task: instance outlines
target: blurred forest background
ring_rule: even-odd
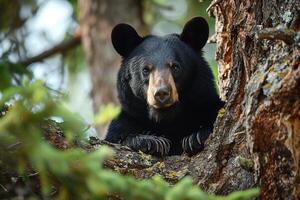
[[[185,22],[193,16],[203,16],[208,20],[210,27],[210,35],[214,34],[214,20],[208,17],[205,11],[209,4],[209,0],[202,1],[196,0],[153,0],[131,1],[99,1],[98,5],[105,9],[102,16],[94,20],[110,23],[105,27],[100,27],[101,31],[96,29],[100,41],[93,46],[95,52],[90,52],[88,48],[83,48],[82,41],[88,44],[87,34],[89,23],[86,19],[92,11],[87,11],[89,2],[82,1],[80,6],[77,0],[1,0],[0,7],[1,11],[0,16],[0,49],[1,65],[0,72],[2,76],[0,83],[2,89],[8,85],[20,84],[25,74],[30,75],[30,80],[43,80],[45,87],[49,89],[53,96],[64,96],[65,105],[80,116],[91,128],[87,131],[90,135],[96,134],[94,127],[98,127],[98,135],[103,137],[107,124],[119,110],[115,87],[116,79],[116,74],[120,64],[120,58],[111,46],[110,33],[115,24],[123,22],[130,23],[138,29],[141,35],[151,34],[162,35],[170,33],[180,33]],[[217,67],[214,60],[215,44],[207,44],[204,49],[204,55],[212,67],[215,74],[217,73]],[[90,58],[92,54],[97,54],[97,58]],[[13,64],[8,68],[6,63]],[[45,55],[40,57],[37,55]]]

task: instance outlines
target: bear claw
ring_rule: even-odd
[[[208,128],[202,128],[196,133],[194,133],[182,139],[182,147],[183,151],[189,155],[193,155],[201,151],[204,147],[204,143],[208,137],[212,130]]]
[[[128,146],[132,149],[136,151],[140,150],[142,152],[158,156],[163,156],[168,155],[169,151],[170,151],[171,143],[169,139],[162,137],[151,135],[138,135],[136,136],[130,136],[125,139],[122,143],[124,145]]]
[[[201,138],[197,135],[199,135],[199,133],[195,133],[191,135],[184,138],[183,137],[182,144],[182,148],[184,152],[190,155],[192,155],[202,150],[204,146],[204,142],[203,142],[198,138]]]

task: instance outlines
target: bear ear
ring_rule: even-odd
[[[180,36],[180,39],[194,49],[194,50],[199,51],[203,48],[206,43],[208,39],[209,33],[209,28],[208,24],[204,18],[200,17],[194,17],[186,23]]]
[[[141,43],[143,39],[138,34],[134,28],[127,24],[122,24],[124,23],[120,24],[119,24],[114,27],[111,34],[112,43],[115,49],[120,55],[124,57],[129,55],[129,54],[137,45]]]

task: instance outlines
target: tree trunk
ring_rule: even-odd
[[[120,56],[118,56],[112,46],[110,37],[112,29],[116,24],[123,22],[129,23],[138,29],[140,28],[142,23],[141,8],[141,2],[137,0],[125,0],[127,1],[119,0],[79,0],[80,16],[80,29],[82,33],[82,39],[87,62],[89,66],[89,69],[92,82],[92,90],[91,95],[93,102],[93,106],[94,112],[98,112],[101,105],[104,105],[110,102],[117,103],[116,86],[116,76],[120,62]],[[99,132],[103,132],[103,128],[98,128]]]
[[[223,137],[220,147],[223,151],[220,155],[228,161],[234,161],[237,156],[242,156],[253,160],[253,183],[261,187],[262,197],[266,199],[285,199],[300,198],[300,181],[299,177],[300,157],[300,48],[299,32],[300,16],[300,1],[296,0],[284,1],[235,1],[215,1],[210,10],[216,18],[217,46],[217,59],[219,66],[220,77],[219,82],[222,96],[227,102],[225,115],[217,124],[216,133],[219,137]],[[225,181],[228,186],[232,176],[225,173],[219,177],[218,183]],[[228,162],[225,167],[219,167],[223,173],[230,168],[231,162]],[[230,153],[225,152],[227,147]],[[237,178],[242,177],[236,173]]]
[[[227,101],[225,109],[221,110],[215,125],[214,133],[207,140],[205,149],[197,155],[190,158],[186,156],[175,156],[159,159],[152,157],[146,157],[140,153],[134,153],[115,146],[117,152],[116,159],[107,162],[107,166],[116,169],[122,173],[131,174],[139,178],[145,178],[156,174],[160,174],[172,183],[187,175],[193,176],[196,185],[211,193],[222,194],[253,187],[261,187],[261,199],[300,199],[300,56],[300,0],[281,1],[215,0],[208,9],[211,15],[216,16],[216,31],[217,51],[216,56],[219,67],[219,83],[222,98]]]

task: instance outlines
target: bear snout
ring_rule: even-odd
[[[154,97],[155,99],[158,103],[163,105],[163,104],[167,103],[170,99],[171,96],[170,95],[171,93],[168,87],[164,85],[165,86],[160,86],[159,89],[158,87],[154,93]]]
[[[149,106],[151,106],[157,109],[159,109],[169,107],[173,105],[174,103],[178,101],[178,96],[174,80],[171,73],[169,69],[167,68],[168,69],[158,70],[154,70],[150,73],[149,78],[149,82],[147,94],[147,99]]]

